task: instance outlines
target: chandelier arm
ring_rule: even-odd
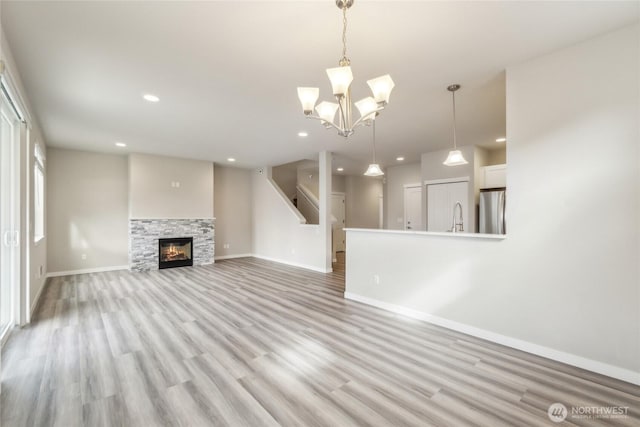
[[[373,163],[376,164],[376,150],[375,146],[376,138],[376,134],[375,119],[372,124],[373,128]]]
[[[379,108],[373,111],[365,116],[361,117],[353,124],[352,128],[354,128],[360,125],[362,125],[366,124],[366,120],[368,120],[372,119],[372,115],[381,111],[385,108],[383,107],[379,107]]]
[[[343,129],[342,129],[332,122],[327,121],[321,117],[319,116],[309,115],[304,116],[309,119],[313,119],[322,121],[324,124],[328,124],[333,127],[337,130],[339,131],[343,131]]]

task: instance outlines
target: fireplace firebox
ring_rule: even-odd
[[[193,237],[188,238],[167,238],[159,239],[159,269],[187,266],[193,266]]]

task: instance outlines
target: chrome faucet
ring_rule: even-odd
[[[454,206],[453,215],[452,226],[451,230],[448,231],[452,232],[464,232],[463,223],[463,217],[462,206],[461,202],[458,201]],[[459,222],[456,222],[456,212],[459,207]]]

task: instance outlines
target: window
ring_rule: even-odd
[[[44,238],[44,190],[45,192],[44,183],[44,161],[45,159],[40,144],[36,143],[35,145],[34,184],[34,241],[37,242]]]

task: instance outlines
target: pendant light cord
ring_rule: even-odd
[[[342,7],[343,15],[343,31],[342,35],[343,53],[342,60],[339,62],[343,63],[347,63],[347,65],[349,61],[346,55],[347,49],[347,35],[346,37],[347,31],[347,9],[346,5]]]
[[[376,152],[375,147],[376,137],[376,133],[375,118],[373,121],[372,127],[373,125],[373,163],[376,164]]]
[[[457,150],[456,131],[456,116],[455,97],[455,91],[452,91],[453,105],[453,134],[454,146],[454,150]]]

